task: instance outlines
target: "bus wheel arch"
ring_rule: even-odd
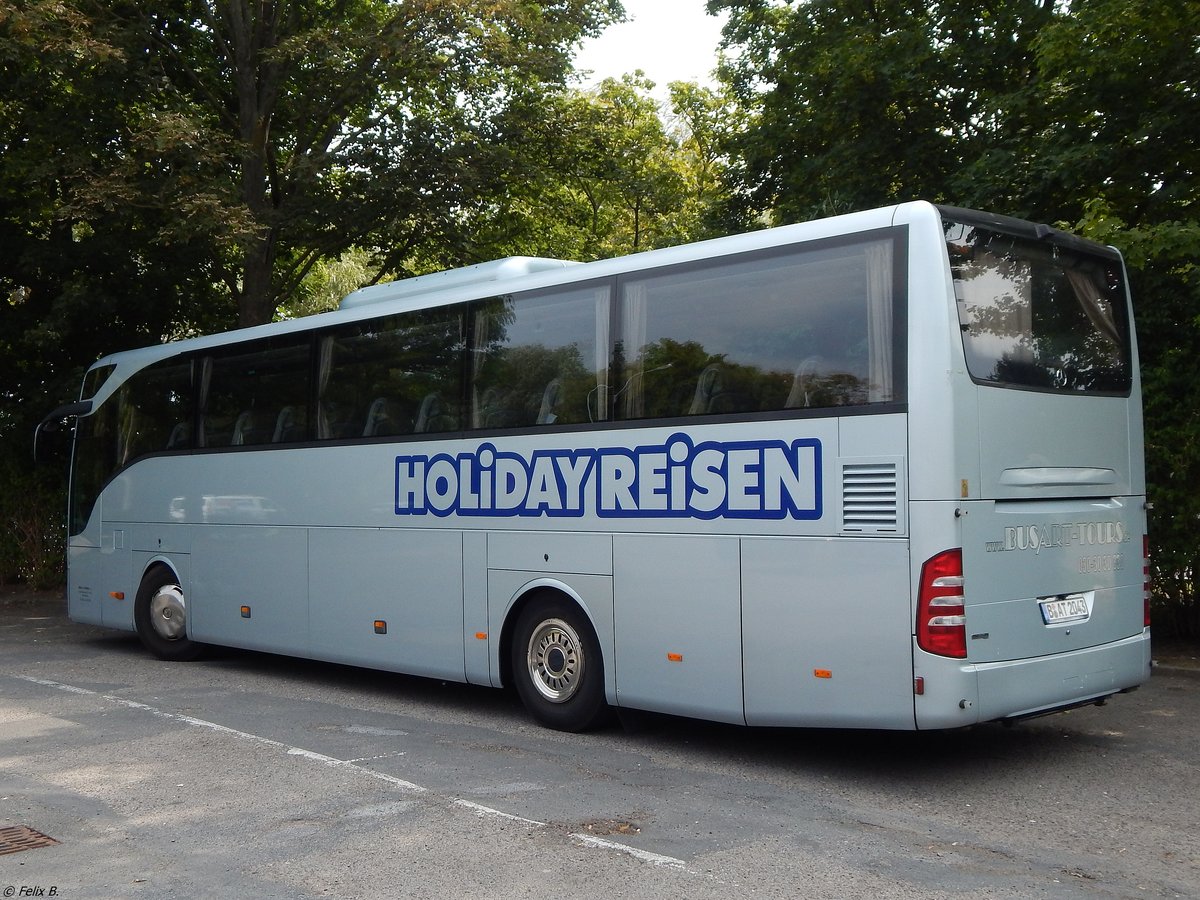
[[[605,695],[603,654],[595,627],[581,604],[565,591],[539,586],[521,597],[510,609],[501,636],[502,682],[513,686],[526,709],[540,724],[562,731],[581,732],[601,724],[609,711]]]
[[[159,560],[148,567],[141,580],[134,604],[134,620],[136,630],[144,646],[161,659],[172,661],[188,661],[198,659],[207,647],[189,638],[187,618],[188,605],[180,579],[171,566]]]

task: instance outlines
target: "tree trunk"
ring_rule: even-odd
[[[270,322],[277,304],[272,279],[278,233],[269,223],[274,204],[268,173],[271,123],[282,72],[281,66],[264,61],[262,54],[275,46],[275,5],[269,2],[253,5],[247,0],[232,0],[227,11],[233,55],[239,134],[242,145],[242,198],[256,227],[255,234],[246,236],[239,303],[239,323],[242,327]]]
[[[267,323],[273,319],[277,304],[272,280],[275,257],[275,236],[273,231],[268,231],[252,241],[243,254],[243,276],[241,293],[239,299],[239,326],[244,327]]]

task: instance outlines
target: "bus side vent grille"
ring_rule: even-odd
[[[872,463],[844,464],[842,471],[842,494],[843,530],[858,532],[899,532],[899,499],[896,464],[889,462]]]

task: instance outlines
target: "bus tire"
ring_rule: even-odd
[[[172,661],[190,661],[199,658],[207,647],[187,637],[187,608],[183,590],[173,572],[162,565],[149,571],[143,578],[135,601],[134,614],[136,630],[144,646],[160,659]]]
[[[515,624],[511,646],[511,671],[518,695],[533,718],[543,725],[561,731],[580,732],[599,724],[607,712],[604,685],[603,661],[599,643],[588,619],[574,603],[551,595],[541,595],[531,600],[521,611]]]

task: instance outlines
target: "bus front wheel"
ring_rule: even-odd
[[[580,732],[598,724],[607,710],[604,692],[603,663],[599,643],[589,621],[575,605],[551,596],[542,596],[534,599],[522,610],[516,622],[511,648],[511,669],[517,692],[528,711],[541,724],[561,731]]]
[[[205,646],[187,637],[187,603],[182,589],[173,573],[163,566],[150,571],[143,579],[136,598],[134,612],[136,630],[144,646],[161,659],[173,661],[187,661],[196,659],[203,653]]]

